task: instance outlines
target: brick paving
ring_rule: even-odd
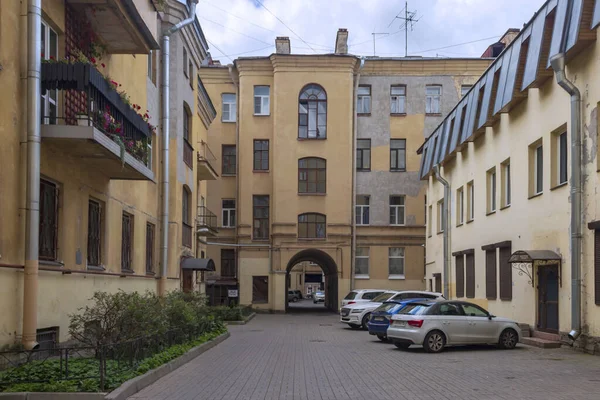
[[[412,348],[406,351],[396,349],[393,345],[382,343],[366,332],[350,330],[338,322],[337,316],[327,313],[306,313],[299,314],[275,315],[259,315],[247,325],[229,327],[232,337],[138,393],[129,399],[163,399],[176,400],[209,399],[298,399],[305,400],[328,399],[478,399],[600,399],[600,357],[578,353],[568,349],[540,349],[519,345],[515,350],[505,351],[487,347],[476,347],[449,349],[440,354],[425,354],[421,348]]]

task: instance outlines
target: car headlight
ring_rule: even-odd
[[[363,309],[354,309],[350,312],[353,313],[361,313],[365,310]]]

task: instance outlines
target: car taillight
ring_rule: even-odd
[[[392,326],[394,322],[394,320],[390,320],[389,322],[389,326]]]
[[[410,326],[411,326],[419,328],[422,326],[424,321],[422,320],[410,320],[406,323]]]
[[[348,302],[348,305],[354,304],[357,302],[353,301],[349,301],[351,302]]]

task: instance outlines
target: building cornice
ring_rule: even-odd
[[[475,75],[480,76],[489,66],[493,59],[485,58],[473,58],[471,59],[384,59],[381,60],[367,59],[361,72],[361,76],[372,76],[407,75]]]
[[[357,56],[343,55],[290,55],[274,54],[270,56],[274,73],[281,72],[295,72],[306,71],[307,69],[314,70],[321,72],[339,72],[354,73],[359,60]]]

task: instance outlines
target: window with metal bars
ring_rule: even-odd
[[[121,261],[121,270],[125,272],[133,272],[132,257],[133,231],[134,225],[134,216],[128,213],[123,212],[122,219],[122,238]]]
[[[88,231],[87,254],[87,264],[90,266],[97,266],[101,265],[101,240],[102,218],[102,209],[101,204],[97,201],[90,199],[88,207]]]
[[[57,261],[58,239],[58,218],[59,190],[56,184],[41,178],[40,183],[40,210],[39,233],[39,258],[42,260],[53,261]]]
[[[154,251],[155,225],[151,223],[147,223],[146,226],[146,273],[150,274],[154,274]]]

